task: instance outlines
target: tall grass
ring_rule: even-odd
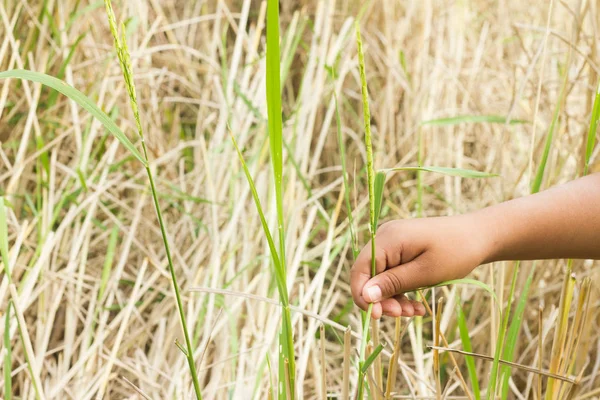
[[[280,55],[279,14],[279,2],[275,0],[269,0],[267,4],[266,90],[268,114],[268,130],[270,149],[270,156],[275,189],[277,212],[277,228],[279,243],[278,250],[271,234],[254,182],[233,134],[231,136],[248,182],[250,186],[255,204],[260,217],[264,233],[269,245],[274,268],[273,278],[276,283],[282,308],[282,325],[279,337],[279,373],[278,396],[283,399],[294,399],[296,391],[295,386],[295,378],[296,372],[293,333],[287,283],[285,248],[285,218],[283,204],[283,129],[282,124]]]

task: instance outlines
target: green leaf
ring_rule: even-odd
[[[380,215],[382,205],[383,197],[383,192],[386,179],[386,172],[378,171],[375,176],[374,187],[375,212],[375,226],[377,228]]]
[[[366,374],[367,370],[379,355],[383,349],[385,347],[381,344],[379,344],[373,351],[366,360],[365,360],[360,369],[362,374]]]
[[[478,286],[479,288],[483,289],[490,294],[497,306],[499,306],[497,297],[495,293],[490,286],[484,283],[474,279],[468,278],[461,278],[463,279],[458,279],[446,281],[433,286],[433,287],[437,287],[451,285],[465,284]]]
[[[5,352],[4,353],[4,398],[8,400],[12,399],[12,354],[11,350],[10,329],[10,312],[12,304],[12,300],[9,300],[5,316],[4,343]]]
[[[512,362],[513,360],[517,339],[519,335],[524,312],[527,304],[530,286],[532,282],[535,269],[535,264],[531,270],[516,308],[514,312],[508,334],[506,343],[504,347],[502,360]],[[501,385],[502,391],[502,399],[505,400],[508,398],[510,371],[511,373],[511,367],[505,364],[501,368],[501,373],[502,381]]]
[[[459,300],[456,305],[457,320],[463,349],[468,352],[472,352],[472,346],[466,322],[466,318]],[[475,400],[480,400],[481,396],[475,363],[472,356],[465,356],[465,360],[475,398]]]
[[[283,304],[282,325],[282,329],[280,335],[281,350],[280,355],[280,362],[282,363],[284,358],[290,359],[290,369],[292,368],[294,356],[294,352],[290,312],[285,270],[282,265],[278,255],[276,246],[267,223],[261,203],[252,177],[246,163],[234,137],[231,135],[232,141],[236,150],[241,163],[251,191],[261,222],[265,236],[267,240],[274,266],[274,273],[281,303]],[[285,378],[280,367],[280,382],[283,383]],[[290,387],[292,387],[293,379],[290,373]]]
[[[587,139],[586,145],[585,160],[585,166],[584,175],[587,175],[589,171],[589,165],[596,141],[596,136],[598,125],[600,121],[600,82],[599,82],[594,102]]]
[[[289,384],[292,400],[294,399],[295,387],[295,377],[296,369],[290,312],[287,296],[285,240],[283,198],[283,139],[281,93],[280,29],[279,24],[279,0],[267,0],[266,46],[266,94],[268,117],[268,126],[271,163],[274,177],[277,213],[279,244],[279,257],[278,285],[280,293],[280,299],[284,306],[282,329],[280,333],[279,377],[280,383],[284,382],[286,376],[284,366],[285,358],[289,363]],[[280,393],[281,398],[286,399],[285,390]]]
[[[105,113],[90,99],[81,92],[64,82],[56,78],[42,73],[26,70],[20,70],[11,70],[0,73],[0,79],[11,78],[15,78],[40,83],[57,91],[68,97],[99,120],[106,129],[110,132],[146,167],[147,163],[140,153],[126,136],[109,116]]]
[[[6,218],[5,202],[4,197],[0,196],[0,256],[2,260],[4,267],[4,273],[6,274],[8,282],[11,283],[11,273],[9,265],[8,240],[8,230]]]
[[[497,177],[500,175],[496,174],[460,168],[443,167],[423,166],[422,167],[416,166],[410,166],[406,167],[399,167],[379,170],[385,173],[393,171],[422,171],[429,172],[438,173],[446,175],[467,178],[484,178]]]
[[[507,121],[505,116],[493,115],[467,115],[463,116],[459,116],[435,119],[425,121],[421,122],[421,126],[444,126],[455,125],[463,123],[494,123],[505,124]],[[529,121],[517,119],[513,119],[509,121],[511,125],[529,123]]]

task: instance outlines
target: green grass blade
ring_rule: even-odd
[[[280,251],[279,255],[282,261],[284,268],[285,266],[283,211],[283,192],[282,174],[283,164],[282,155],[283,151],[282,114],[280,80],[279,15],[279,4],[278,0],[268,0],[267,7],[267,39],[266,62],[266,91],[268,115],[268,125],[270,149],[270,154],[275,183],[278,220],[279,224],[278,228],[280,243]]]
[[[595,97],[589,129],[586,143],[585,160],[585,164],[584,175],[587,175],[589,171],[589,166],[591,158],[594,148],[596,140],[596,134],[599,122],[600,122],[600,82],[599,82]]]
[[[451,285],[465,284],[478,286],[479,288],[483,289],[488,292],[496,304],[499,305],[498,300],[496,294],[490,286],[484,283],[474,279],[468,278],[461,278],[463,279],[458,279],[446,281],[433,286],[433,287],[437,287]]]
[[[385,347],[381,344],[379,344],[373,351],[365,361],[361,367],[361,371],[364,375],[366,373],[368,369],[375,360],[379,355],[383,349]]]
[[[500,357],[502,353],[504,346],[510,312],[511,312],[512,302],[514,295],[520,262],[518,260],[514,267],[510,291],[508,299],[508,303],[502,317],[502,323],[499,329],[496,348],[490,374],[490,381],[487,392],[487,400],[496,399],[496,390]]]
[[[386,172],[378,171],[375,176],[374,187],[375,211],[375,227],[379,226],[378,225],[382,205],[383,197],[383,192],[386,179]]]
[[[252,177],[243,156],[233,135],[231,135],[232,141],[242,165],[243,170],[248,182],[256,208],[258,212],[264,233],[266,237],[275,269],[277,287],[280,293],[281,300],[284,305],[288,304],[287,291],[285,287],[285,276],[281,274],[282,272],[281,263],[278,254],[276,246],[266,220],[261,202]]]
[[[5,348],[4,357],[4,398],[7,400],[12,400],[12,355],[10,335],[10,313],[12,302],[9,300],[5,316],[4,344],[4,350]]]
[[[459,301],[456,305],[456,312],[459,331],[463,349],[468,352],[473,352],[465,315]],[[475,362],[472,356],[465,356],[465,360],[474,395],[476,400],[480,400],[481,398],[480,389]]]
[[[560,92],[559,98],[556,104],[551,124],[549,128],[540,162],[538,166],[535,178],[531,186],[531,194],[536,193],[540,191],[549,155],[552,145],[554,134],[557,128],[558,123],[561,110],[567,89],[568,75],[569,74],[565,73]]]
[[[403,171],[420,171],[438,173],[446,175],[451,176],[466,178],[483,178],[498,177],[499,175],[491,173],[484,172],[460,168],[443,167],[423,166],[409,166],[407,167],[400,167],[385,169],[380,170],[380,172]]]
[[[280,299],[283,305],[282,322],[282,328],[280,336],[280,360],[279,377],[282,388],[285,377],[281,375],[282,371],[285,375],[285,370],[281,368],[284,364],[281,359],[283,357],[290,360],[290,370],[294,354],[293,340],[291,326],[291,319],[287,289],[285,272],[278,255],[276,246],[267,223],[261,203],[252,177],[246,163],[234,137],[231,135],[233,143],[241,163],[250,188],[255,205],[259,215],[265,236],[267,240],[274,266],[274,273]],[[290,373],[290,388],[294,378]],[[279,396],[285,396],[284,391]]]
[[[7,277],[8,283],[12,283],[12,279],[9,264],[8,241],[8,230],[6,217],[5,202],[4,197],[0,196],[0,254],[4,267],[4,272]]]
[[[295,375],[296,371],[291,319],[287,297],[286,271],[285,238],[283,200],[283,139],[281,93],[280,31],[279,22],[279,0],[268,0],[267,4],[266,43],[266,94],[268,117],[268,125],[271,163],[274,177],[277,212],[279,244],[279,262],[278,271],[281,301],[285,295],[283,319],[283,328],[280,334],[279,376],[280,384],[286,380],[285,359],[289,364],[289,384],[291,400],[295,398]],[[280,385],[280,396],[285,399],[287,395]]]
[[[435,119],[425,121],[421,122],[421,126],[447,126],[460,124],[465,123],[495,123],[504,124],[508,121],[505,116],[493,115],[466,115],[462,116],[459,116]],[[528,123],[528,121],[518,119],[514,119],[509,121],[511,125]]]
[[[526,307],[530,288],[533,278],[535,267],[532,267],[531,271],[525,284],[520,298],[514,313],[505,343],[502,359],[505,361],[512,362],[513,360],[517,339],[519,335],[524,312]],[[501,367],[501,374],[502,380],[501,382],[502,398],[504,400],[508,399],[509,383],[511,368],[508,364]]]
[[[11,78],[16,78],[40,83],[53,89],[61,93],[77,103],[81,107],[87,111],[100,121],[105,128],[110,132],[146,167],[147,163],[145,159],[128,138],[108,115],[101,110],[95,103],[81,92],[64,82],[54,77],[38,72],[17,69],[6,71],[0,73],[0,79]]]

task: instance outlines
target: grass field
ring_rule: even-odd
[[[237,0],[201,1],[113,0],[114,21],[102,0],[0,0],[0,338],[0,399],[313,399],[336,398],[410,399],[600,399],[600,263],[589,260],[496,263],[478,268],[465,280],[410,295],[427,300],[428,316],[367,323],[350,296],[349,271],[357,251],[369,241],[376,225],[388,220],[459,214],[537,191],[600,170],[597,128],[600,115],[600,5],[592,0],[500,1],[354,1],[314,0],[281,1]],[[356,42],[359,29],[364,65]]]

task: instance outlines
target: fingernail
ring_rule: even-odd
[[[381,300],[382,296],[382,292],[380,287],[375,285],[366,289],[366,293],[368,298],[367,300],[371,302],[377,302]]]

